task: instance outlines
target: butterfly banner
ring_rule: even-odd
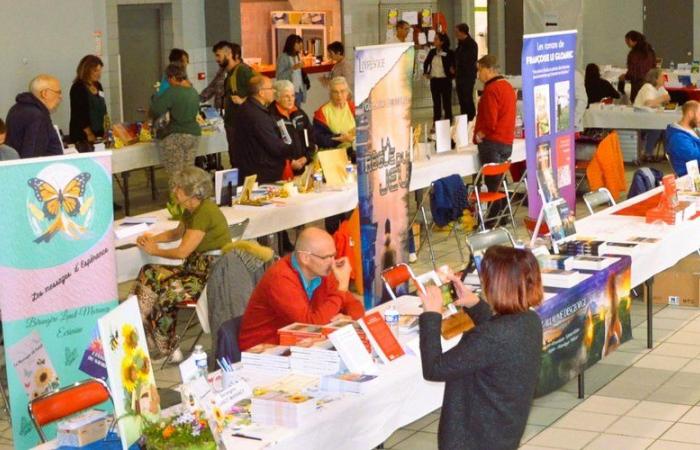
[[[98,319],[117,306],[116,268],[112,228],[113,218],[111,152],[0,162],[0,172],[4,186],[0,191],[0,277],[0,300],[14,444],[16,449],[28,449],[36,445],[39,439],[28,414],[27,405],[30,401],[56,389],[91,377],[83,362],[86,345],[92,342]],[[48,437],[55,436],[55,425],[42,428]]]

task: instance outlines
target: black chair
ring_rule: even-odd
[[[217,343],[215,351],[215,355],[216,359],[225,358],[231,363],[235,363],[241,361],[241,352],[239,346],[238,341],[242,319],[242,316],[238,316],[224,322],[217,331]]]

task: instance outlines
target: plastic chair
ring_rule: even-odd
[[[204,333],[210,334],[210,330],[208,310],[207,287],[206,284],[197,301],[191,300],[181,302],[176,305],[176,310],[188,310],[192,311],[189,316],[183,332],[175,337],[176,343],[161,365],[161,371],[170,360],[174,351],[178,346],[177,344],[194,325],[194,320],[196,317],[200,325],[201,329],[189,351],[192,352],[195,346],[199,341]],[[242,237],[251,219],[247,218],[244,221],[229,225],[229,231],[231,238],[231,242],[239,241]],[[220,250],[215,250],[206,254],[220,256],[224,253]],[[221,261],[217,261],[210,271],[212,272],[216,269],[216,265]]]
[[[42,442],[47,442],[47,438],[43,432],[42,427],[66,417],[101,404],[109,400],[114,407],[113,399],[106,383],[102,380],[93,378],[76,383],[52,393],[48,393],[29,402],[28,409],[29,415]]]
[[[488,163],[483,165],[477,174],[474,180],[474,184],[470,186],[469,201],[476,204],[480,220],[480,228],[486,232],[485,217],[492,208],[494,203],[502,200],[506,201],[509,216],[511,221],[510,225],[515,232],[514,218],[510,198],[510,194],[506,179],[506,175],[512,162],[508,161],[501,163]],[[500,177],[498,184],[504,190],[495,192],[482,192],[480,188],[485,187],[485,176],[494,177]],[[495,228],[499,225],[502,218],[507,217],[505,212],[501,211],[497,216],[488,219],[495,220]],[[482,204],[488,205],[485,212]]]
[[[592,214],[595,212],[595,208],[602,205],[610,206],[614,206],[616,203],[610,192],[607,188],[602,187],[595,191],[589,192],[583,195],[583,199],[586,206],[590,214]]]
[[[415,278],[415,276],[410,267],[404,263],[400,263],[382,272],[381,277],[383,281],[384,285],[392,300],[396,300],[397,298],[394,291],[398,286],[407,282]]]

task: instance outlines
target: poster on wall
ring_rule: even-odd
[[[566,200],[571,210],[575,211],[574,158],[571,153],[574,148],[574,76],[576,60],[576,30],[528,35],[523,36],[523,48],[521,61],[523,93],[523,115],[525,132],[527,171],[537,173],[537,177],[528,177],[528,211],[531,218],[538,218],[542,205],[542,199],[547,202],[560,197]]]
[[[407,260],[408,198],[411,169],[409,150],[411,138],[410,128],[414,58],[414,48],[412,44],[391,44],[356,48],[355,53],[355,71],[356,137],[363,282],[365,307],[369,308],[379,303],[383,293],[380,273],[385,269]]]
[[[111,152],[0,162],[6,189],[0,190],[0,249],[0,300],[14,444],[16,449],[28,449],[37,444],[38,437],[27,412],[27,402],[52,390],[89,378],[98,368],[83,361],[85,353],[93,339],[98,319],[117,305],[116,270],[112,227],[113,221]],[[42,428],[49,438],[55,436],[55,425]]]
[[[623,343],[632,338],[631,325],[631,259],[625,255],[605,269],[595,272],[588,278],[570,289],[562,290],[535,309],[543,324],[543,337],[542,364],[535,397],[545,395],[558,389],[580,373],[613,352]]]

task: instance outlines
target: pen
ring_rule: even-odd
[[[235,433],[234,432],[233,437],[237,437],[254,440],[261,441],[262,441],[262,438],[251,436],[246,435],[239,433]]]

